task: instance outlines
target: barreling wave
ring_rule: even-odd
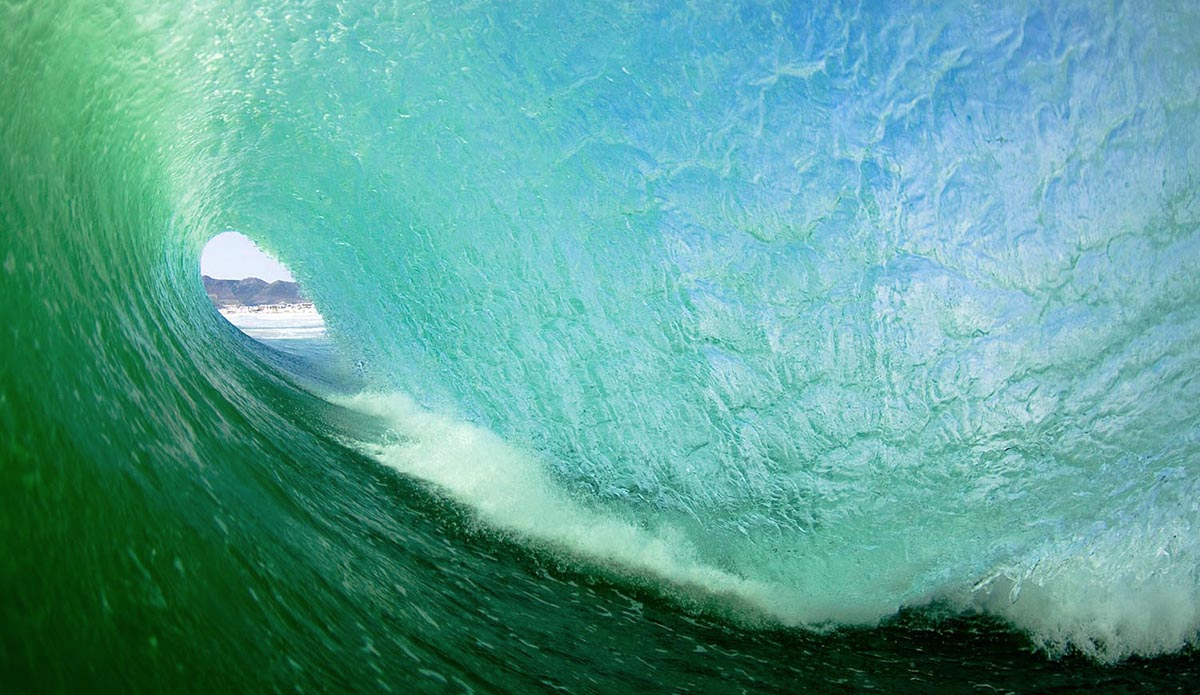
[[[592,568],[682,609],[736,616],[737,625],[804,627],[838,640],[848,626],[888,628],[914,609],[1000,618],[1049,654],[1082,653],[1107,664],[1133,656],[1188,655],[1200,632],[1200,270],[1199,15],[1193,10],[1029,3],[996,8],[715,3],[711,6],[355,3],[90,3],[50,0],[0,6],[0,290],[0,483],[0,658],[18,683],[54,672],[50,688],[68,689],[110,662],[144,689],[303,684],[341,689],[428,670],[425,688],[511,689],[533,685],[480,666],[516,657],[493,637],[468,659],[462,636],[493,629],[460,616],[464,603],[532,630],[538,619],[487,577],[497,550],[454,520],[468,518],[593,576]],[[351,381],[313,377],[328,366],[284,360],[233,330],[207,304],[196,270],[200,248],[215,231],[241,229],[288,264],[318,306],[364,394],[335,393]],[[529,595],[575,591],[557,578],[540,584],[507,554],[501,563]],[[330,667],[358,653],[344,680]]]

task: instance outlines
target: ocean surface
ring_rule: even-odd
[[[532,2],[0,0],[0,692],[491,693],[1193,693],[1200,690],[1200,31],[1200,4],[1156,2]],[[206,240],[235,228],[288,265],[325,320],[316,325],[231,325],[207,301],[197,267]]]

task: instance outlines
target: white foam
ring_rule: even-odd
[[[386,442],[361,443],[362,450],[392,468],[435,484],[448,495],[472,508],[483,523],[528,542],[560,551],[630,577],[656,579],[660,588],[685,600],[698,601],[742,618],[768,618],[784,625],[820,628],[835,624],[873,624],[891,615],[902,606],[841,594],[838,587],[807,591],[736,574],[704,563],[690,540],[667,524],[651,528],[596,510],[570,497],[547,476],[535,456],[510,445],[488,430],[422,409],[406,396],[397,393],[340,398],[340,404],[386,420],[393,428]],[[1099,661],[1113,662],[1133,655],[1169,654],[1194,643],[1200,631],[1200,587],[1187,562],[1174,562],[1163,553],[1191,551],[1191,541],[1161,523],[1164,542],[1158,543],[1149,529],[1138,535],[1116,527],[1084,542],[1059,542],[1025,550],[1025,560],[997,569],[981,581],[947,579],[947,586],[932,589],[917,602],[948,599],[966,611],[981,611],[1002,617],[1030,634],[1031,640],[1052,655],[1076,649]]]
[[[1195,551],[1192,535],[1182,536],[1168,524],[1132,529],[1128,527],[1107,529],[1082,543],[1075,539],[1048,542],[1029,554],[1033,561],[999,570],[975,589],[968,602],[975,607],[1002,617],[1028,633],[1038,646],[1054,656],[1076,650],[1096,660],[1112,663],[1135,655],[1150,656],[1176,652],[1196,643],[1200,630],[1200,588],[1194,563],[1186,561]]]
[[[220,312],[229,322],[251,337],[261,340],[300,339],[312,339],[324,337],[326,332],[324,320],[320,313],[310,305],[291,306],[254,309],[240,307],[234,308],[224,308]]]
[[[698,560],[694,545],[668,525],[650,529],[581,505],[548,479],[533,455],[511,446],[484,428],[425,411],[403,394],[382,395],[361,395],[342,400],[340,404],[389,421],[395,441],[362,445],[364,451],[392,468],[435,484],[447,494],[471,507],[485,524],[511,533],[522,540],[560,551],[627,576],[658,579],[666,590],[676,589],[676,597],[720,606],[744,618],[768,616],[784,624],[818,626],[847,612],[832,606],[809,605],[786,588],[736,575]]]

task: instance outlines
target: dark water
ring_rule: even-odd
[[[1196,692],[1200,617],[1200,204],[1199,200],[1200,16],[1191,6],[1070,3],[877,7],[853,3],[563,4],[344,2],[101,3],[0,1],[0,692]],[[328,320],[329,338],[255,342],[209,307],[196,268],[205,240],[235,227],[287,262]]]

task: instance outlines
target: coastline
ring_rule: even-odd
[[[297,304],[231,305],[217,306],[218,311],[224,316],[263,315],[293,315],[297,316],[308,315],[320,317],[319,313],[311,302],[295,303]]]
[[[244,333],[251,337],[261,341],[305,339],[321,339],[326,337],[326,330],[324,318],[311,303],[281,304],[251,306],[239,305],[218,307],[219,314]]]

